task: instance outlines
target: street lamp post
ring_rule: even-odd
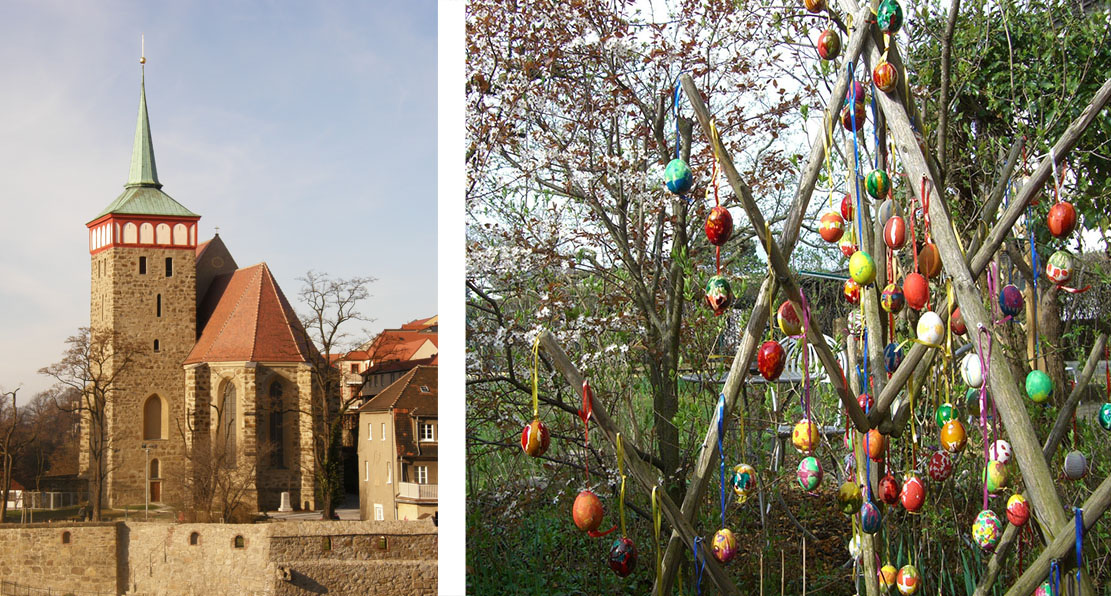
[[[150,491],[150,470],[149,466],[151,445],[143,443],[142,448],[146,454],[145,477],[145,502],[144,521],[147,521],[149,513]]]

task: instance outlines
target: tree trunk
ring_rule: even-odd
[[[663,469],[665,488],[673,501],[681,502],[683,490],[676,474],[680,464],[679,458],[678,432],[674,422],[674,417],[677,412],[677,399],[675,391],[675,381],[676,369],[665,354],[651,355],[648,363],[650,383],[652,387],[654,416],[658,452]]]
[[[324,455],[321,459],[321,470],[319,478],[319,489],[320,494],[322,519],[331,520],[336,518],[337,493],[343,489],[343,468],[341,458],[341,419],[337,416],[334,422],[327,426],[326,445]]]

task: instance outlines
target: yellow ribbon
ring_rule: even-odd
[[[625,514],[624,510],[625,490],[625,481],[626,477],[624,471],[624,452],[621,440],[621,435],[619,432],[616,437],[616,447],[618,459],[619,471],[621,482],[619,506],[619,511],[622,537],[626,537]]]
[[[538,418],[538,350],[541,333],[537,334],[533,347],[533,354],[534,358],[532,370],[532,397],[534,418]]]
[[[769,280],[772,280],[776,277],[770,256],[770,249],[772,241],[770,225],[766,220],[765,224],[766,238],[766,250],[768,262],[768,272]],[[768,336],[770,340],[773,336],[772,330],[775,318],[774,295],[769,295],[769,314],[768,325],[769,327]]]
[[[655,541],[654,543],[656,552],[656,567],[657,581],[662,575],[662,553],[660,549],[661,513],[657,500],[657,487],[653,486],[651,494],[651,500]]]

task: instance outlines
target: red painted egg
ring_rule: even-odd
[[[1021,494],[1015,493],[1008,499],[1006,507],[1006,515],[1009,523],[1017,527],[1025,525],[1029,519],[1030,513],[1028,502]]]
[[[590,490],[582,490],[578,495],[574,501],[572,514],[575,525],[581,530],[585,532],[595,531],[601,524],[604,512],[601,502],[597,496]]]
[[[789,336],[800,335],[802,332],[802,324],[796,310],[790,301],[784,301],[780,306],[777,312],[777,317],[779,328],[784,334]]]
[[[837,212],[829,211],[822,216],[820,220],[819,229],[820,234],[825,241],[831,243],[836,242],[842,238],[844,231],[844,219]]]
[[[862,102],[855,103],[855,110],[851,110],[848,105],[844,105],[841,115],[842,124],[845,129],[850,131],[854,130],[853,126],[854,122],[853,118],[855,113],[855,130],[859,131],[863,129],[866,121],[867,105]]]
[[[548,430],[539,419],[535,419],[530,423],[525,425],[521,437],[521,447],[529,456],[538,457],[544,454],[550,445],[550,436]]]
[[[937,246],[932,243],[926,243],[920,251],[918,257],[919,271],[931,279],[935,277],[941,272],[942,268],[940,255]]]
[[[892,216],[886,223],[884,227],[883,234],[884,241],[887,246],[893,250],[902,248],[906,243],[906,227],[905,220],[899,216]]]
[[[850,278],[845,281],[843,289],[843,294],[846,301],[851,304],[856,304],[860,302],[861,287],[859,284]]]
[[[869,458],[876,462],[883,461],[886,448],[886,437],[880,433],[877,429],[872,429],[868,431],[866,439],[866,448]]]
[[[922,506],[924,502],[926,494],[924,485],[920,479],[914,474],[908,474],[904,476],[904,480],[900,497],[900,502],[907,511],[912,513],[918,511]]]
[[[1050,208],[1047,218],[1047,223],[1050,233],[1055,237],[1060,239],[1068,236],[1075,229],[1077,218],[1076,210],[1071,203],[1062,201],[1055,204]]]
[[[952,474],[954,468],[951,456],[945,451],[936,451],[930,458],[927,467],[927,471],[931,479],[937,482],[941,482],[949,478]]]
[[[764,378],[769,381],[773,381],[779,377],[785,366],[785,360],[786,356],[783,348],[777,341],[767,341],[762,344],[757,355],[757,366],[759,371]]]
[[[841,39],[836,29],[826,29],[820,35],[817,42],[817,51],[821,59],[826,60],[833,60],[841,53]]]
[[[873,69],[872,78],[877,88],[886,93],[889,93],[895,89],[898,81],[898,75],[897,71],[893,65],[886,61],[882,61]]]
[[[629,575],[635,567],[637,560],[637,552],[633,541],[627,537],[621,537],[614,540],[609,556],[609,566],[619,577],[625,577]]]
[[[866,100],[865,93],[865,89],[862,83],[854,80],[851,85],[846,90],[846,94],[844,99],[844,103],[848,103],[854,101],[858,104],[864,104]]]
[[[839,248],[846,258],[850,258],[857,251],[857,247],[853,241],[852,237],[849,235],[844,235],[839,242]]]
[[[870,411],[874,405],[874,399],[867,393],[863,393],[858,396],[858,403],[862,409],[866,411]]]
[[[951,327],[953,332],[959,335],[964,335],[967,331],[966,325],[963,319],[960,308],[958,306],[953,312],[951,318]]]
[[[889,505],[893,505],[899,502],[901,488],[894,476],[889,473],[879,480],[878,491],[880,499],[885,503]]]
[[[721,246],[730,238],[733,228],[733,222],[731,214],[725,207],[719,206],[715,206],[711,211],[706,221],[704,228],[708,239],[711,244],[717,246]]]
[[[846,193],[843,197],[840,206],[840,210],[842,217],[845,222],[852,222],[855,211],[854,213],[854,203],[852,195],[850,193]]]
[[[929,291],[928,283],[925,277],[918,273],[911,273],[906,276],[903,285],[903,292],[906,304],[915,310],[921,310],[927,303]]]

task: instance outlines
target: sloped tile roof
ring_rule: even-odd
[[[117,214],[165,216],[196,218],[201,217],[183,206],[160,189],[150,186],[129,186],[106,208],[90,221],[94,221],[99,218],[110,213]]]
[[[303,329],[295,313],[264,262],[214,279],[198,313],[198,322],[204,321],[200,336],[184,364],[231,361],[276,362],[308,362],[312,350],[306,343]]]
[[[415,367],[359,408],[358,412],[379,412],[392,411],[394,418],[395,443],[398,455],[408,459],[436,459],[438,451],[438,443],[419,443],[414,435],[412,418],[436,418],[438,409],[438,368],[434,366],[422,366]]]

